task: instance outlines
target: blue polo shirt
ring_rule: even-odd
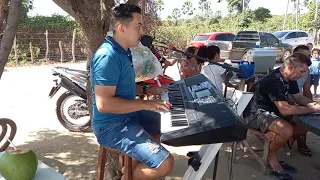
[[[93,57],[91,64],[91,71],[92,93],[93,116],[92,125],[94,127],[103,127],[115,121],[123,120],[132,116],[136,114],[135,112],[131,113],[123,114],[119,114],[105,113],[99,112],[96,105],[95,96],[95,85],[112,86],[116,86],[115,97],[131,100],[135,99],[136,95],[135,74],[132,62],[132,58],[130,50],[127,51],[122,48],[118,43],[114,41],[112,37],[107,37],[102,45],[98,49]]]

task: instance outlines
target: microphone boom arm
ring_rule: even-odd
[[[238,68],[233,67],[229,64],[226,63],[222,64],[215,62],[207,58],[206,58],[199,56],[186,52],[183,51],[176,48],[171,45],[168,45],[164,43],[160,42],[158,42],[154,40],[153,43],[154,46],[157,46],[172,50],[173,51],[180,53],[186,56],[193,57],[204,61],[209,62],[216,65],[220,66],[228,71],[231,71],[243,73],[241,72],[243,71]]]

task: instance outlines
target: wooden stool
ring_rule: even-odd
[[[98,164],[97,176],[97,180],[103,180],[104,178],[104,172],[106,161],[106,152],[107,148],[103,146],[100,145],[99,155]],[[125,175],[126,179],[124,180],[132,180],[132,158],[130,156],[124,155],[124,161],[125,171]]]

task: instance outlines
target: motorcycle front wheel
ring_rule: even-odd
[[[67,91],[60,96],[57,101],[56,108],[56,113],[57,117],[61,124],[63,126],[70,131],[75,132],[83,132],[87,130],[91,126],[91,122],[87,104],[86,105],[86,100],[85,100],[80,97],[75,95],[68,91]]]

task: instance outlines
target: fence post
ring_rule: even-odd
[[[63,52],[62,43],[63,42],[59,41],[59,45],[61,56],[60,60],[61,62],[62,64],[64,59],[63,56]]]
[[[17,47],[16,41],[16,37],[15,35],[14,42],[14,48],[15,56],[15,60],[16,64],[18,64],[18,60]]]
[[[29,43],[30,48],[31,58],[31,62],[34,63],[33,50],[32,46],[32,42]]]
[[[48,56],[49,52],[49,48],[48,35],[48,31],[47,29],[45,34],[46,38],[46,47],[45,60],[48,61],[49,60]]]
[[[76,30],[75,28],[73,32],[72,45],[72,54],[73,62],[75,62],[76,61],[75,56],[75,42]]]

